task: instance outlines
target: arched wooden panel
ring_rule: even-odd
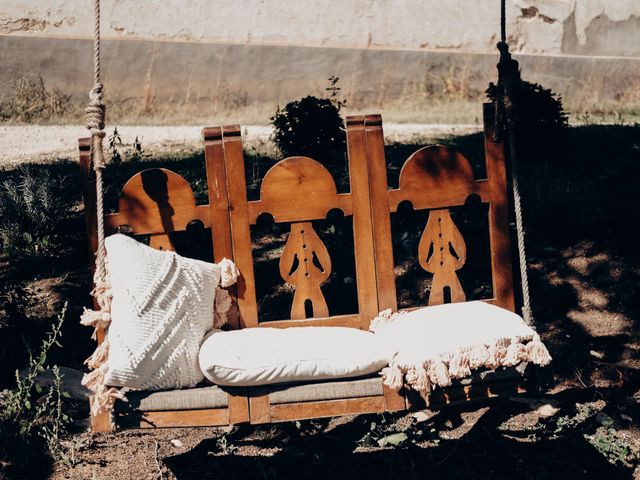
[[[193,192],[188,182],[178,174],[167,169],[160,168],[144,170],[131,177],[124,187],[118,201],[119,212],[105,216],[105,222],[108,233],[112,233],[121,225],[130,225],[133,229],[133,233],[137,235],[166,235],[172,232],[185,230],[189,222],[193,220],[201,220],[206,229],[211,226],[209,210],[208,205],[202,206],[197,206]]]
[[[475,182],[471,165],[467,158],[460,152],[450,147],[439,145],[435,145],[422,148],[413,153],[405,162],[401,170],[399,182],[399,188],[389,192],[389,203],[391,211],[395,212],[402,201],[410,201],[417,210],[449,207],[463,205],[470,194],[478,194],[483,201],[487,201],[488,197],[486,181]]]
[[[270,168],[263,179],[260,190],[260,199],[249,203],[249,217],[251,224],[255,224],[259,215],[266,213],[272,214],[275,222],[295,222],[326,218],[327,213],[334,208],[340,208],[346,216],[351,214],[351,201],[348,195],[339,195],[332,175],[321,163],[308,157],[297,156],[283,159]]]

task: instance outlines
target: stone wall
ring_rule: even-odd
[[[339,76],[343,95],[351,111],[381,111],[397,121],[473,121],[480,110],[467,107],[478,102],[487,83],[495,77],[495,46],[499,31],[499,0],[490,0],[215,0],[164,0],[103,0],[104,74],[112,114],[121,121],[194,122],[221,116],[239,121],[266,122],[277,105],[307,94],[322,95],[329,76]],[[572,111],[615,110],[640,102],[640,2],[636,0],[509,0],[508,38],[522,65],[524,76],[562,93]],[[46,87],[70,96],[68,112],[76,112],[91,84],[92,2],[85,0],[2,0],[0,14],[0,102],[12,102],[19,78],[42,79]]]

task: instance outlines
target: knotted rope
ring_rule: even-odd
[[[91,133],[91,158],[96,181],[96,211],[98,246],[96,254],[96,268],[94,278],[95,289],[92,293],[99,308],[95,311],[86,309],[81,318],[81,324],[94,327],[94,338],[98,331],[105,331],[111,322],[111,294],[107,278],[105,241],[103,185],[102,173],[106,165],[103,146],[106,107],[104,101],[104,87],[101,82],[100,59],[101,55],[100,20],[100,0],[94,0],[94,84],[89,94],[89,104],[86,110],[86,127]],[[107,363],[109,350],[109,341],[105,335],[94,354],[85,361],[92,371],[84,376],[82,383],[93,391],[92,404],[92,410],[95,415],[101,411],[108,412],[113,426],[113,418],[111,414],[116,399],[127,400],[123,392],[113,387],[107,387],[104,383],[105,376],[108,369]]]
[[[514,203],[521,284],[523,298],[522,315],[527,324],[531,325],[534,321],[531,306],[526,255],[525,238],[519,181],[518,165],[516,150],[516,127],[518,96],[521,86],[521,77],[518,62],[511,57],[506,37],[506,0],[501,0],[501,41],[496,45],[501,55],[497,66],[498,72],[498,78],[495,121],[495,141],[501,141],[505,133],[508,139],[511,168],[511,175]]]
[[[94,14],[95,18],[94,35],[94,85],[89,94],[90,101],[86,111],[86,127],[91,132],[92,140],[91,146],[93,167],[96,175],[96,198],[98,249],[96,253],[96,270],[95,274],[96,298],[101,307],[105,307],[101,300],[106,278],[105,255],[104,239],[105,239],[102,171],[105,166],[103,147],[106,108],[103,99],[103,92],[104,88],[101,82],[100,49],[101,45],[100,34],[100,0],[94,0]]]

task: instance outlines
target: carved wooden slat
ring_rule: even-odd
[[[354,251],[356,266],[356,280],[358,292],[358,305],[361,318],[361,329],[368,329],[371,319],[375,317],[379,311],[377,291],[375,248],[373,233],[371,204],[369,184],[369,168],[366,159],[366,140],[364,127],[365,117],[360,117],[357,121],[351,120],[351,127],[347,132],[347,144],[351,193],[354,213],[353,218]],[[381,117],[377,115],[368,118],[374,122],[377,118],[381,123]]]
[[[258,326],[258,314],[256,297],[249,214],[246,190],[244,163],[242,148],[242,141],[238,127],[231,130],[226,128],[223,134],[224,158],[227,179],[227,185],[230,210],[230,220],[233,250],[233,259],[240,272],[236,288],[239,311],[239,323],[241,328]]]
[[[366,157],[363,161],[367,163],[369,170],[369,182],[372,218],[372,227],[374,239],[375,274],[377,287],[377,297],[380,310],[390,309],[397,311],[393,250],[391,239],[391,225],[389,211],[387,169],[385,158],[382,122],[380,116],[368,116],[364,120],[366,149],[365,153]],[[347,117],[347,136],[351,135],[357,124],[353,121],[361,117]]]
[[[208,208],[211,221],[211,232],[213,245],[214,261],[219,263],[225,258],[234,259],[230,220],[228,186],[224,156],[223,131],[222,127],[209,127],[202,130],[205,146],[205,160],[209,203]],[[240,329],[239,316],[237,308],[232,308],[227,315],[228,328],[233,329]],[[237,301],[237,285],[233,285],[228,289],[235,303]],[[227,136],[232,138],[231,129],[227,128]]]
[[[467,300],[456,272],[466,263],[466,244],[461,234],[455,225],[448,209],[430,210],[426,226],[421,237],[418,248],[418,260],[423,269],[433,274],[431,289],[428,305],[437,305],[445,303],[445,297],[444,292],[445,288],[450,289],[450,302],[461,302]]]
[[[505,159],[505,144],[493,142],[495,108],[493,104],[483,104],[484,120],[484,137],[486,168],[491,194],[491,199],[489,207],[489,230],[491,255],[493,294],[497,305],[515,312],[515,305],[513,285],[513,276],[508,217],[507,182]]]
[[[305,303],[310,300],[314,317],[324,317],[329,315],[328,305],[319,286],[329,278],[331,271],[331,260],[326,247],[315,231],[311,222],[297,222],[291,224],[291,230],[279,262],[280,273],[283,279],[295,288],[294,296],[291,311],[291,319],[297,320],[307,318]]]
[[[184,231],[191,220],[201,220],[205,228],[211,226],[209,206],[196,206],[195,196],[188,182],[181,176],[167,169],[149,169],[138,173],[130,178],[123,188],[118,201],[118,213],[105,215],[105,228],[108,234],[115,233],[119,225],[127,225],[131,227],[135,235],[156,234],[165,234],[177,231]]]

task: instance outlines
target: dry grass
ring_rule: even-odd
[[[373,94],[355,90],[353,85],[347,85],[343,91],[346,114],[381,112],[387,122],[406,123],[470,124],[480,123],[481,115],[480,103],[485,100],[484,88],[492,78],[487,72],[474,69],[470,62],[463,62],[426,71],[422,78],[404,81],[400,92],[386,84],[389,76],[382,70],[380,80]],[[185,96],[164,98],[155,90],[153,81],[156,55],[152,51],[147,66],[144,85],[138,96],[126,97],[106,97],[109,124],[134,124],[167,125],[171,124],[200,125],[216,122],[231,122],[243,124],[268,124],[278,105],[289,99],[274,99],[270,101],[252,100],[248,91],[230,86],[221,81],[213,97],[198,97],[188,81]],[[572,124],[610,123],[615,124],[628,124],[640,122],[640,66],[636,75],[628,75],[629,81],[612,86],[608,72],[595,70],[583,79],[576,80],[559,90]],[[67,93],[56,87],[47,86],[42,78],[21,77],[14,82],[13,90],[0,105],[0,122],[9,123],[70,124],[83,123],[86,97]]]

